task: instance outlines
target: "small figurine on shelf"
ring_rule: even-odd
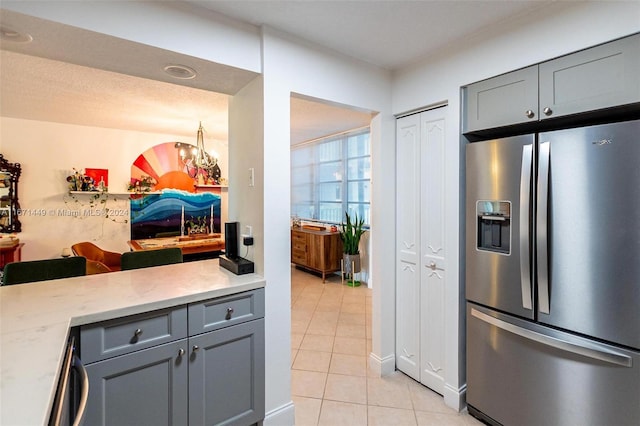
[[[70,191],[91,191],[95,189],[94,180],[89,176],[85,175],[83,170],[76,170],[74,167],[73,173],[66,178]]]

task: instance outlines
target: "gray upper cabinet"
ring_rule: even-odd
[[[640,33],[636,35],[608,43],[540,64],[539,69],[540,93],[540,118],[544,119],[640,102]]]
[[[538,66],[532,66],[482,81],[465,87],[466,116],[464,132],[469,132],[492,128],[538,120]]]
[[[463,133],[467,133],[554,118],[627,105],[640,102],[640,33],[600,45],[542,63],[501,75],[463,87]]]

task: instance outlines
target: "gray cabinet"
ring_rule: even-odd
[[[467,133],[506,126],[532,122],[632,104],[640,102],[640,33],[600,45],[535,65],[471,84],[463,88],[464,113],[463,122],[463,132]]]
[[[259,422],[264,416],[264,288],[182,306],[92,324],[80,327],[80,351],[89,375],[89,396],[86,425],[247,425]]]
[[[499,127],[531,121],[538,121],[538,66],[532,66],[527,68],[515,71],[470,85],[465,90],[465,132]]]
[[[169,343],[96,362],[86,365],[89,382],[89,394],[85,424],[94,426],[103,425],[125,426],[160,425],[182,425],[186,423],[188,412],[188,357],[179,353],[186,348],[187,340],[182,340]]]
[[[189,339],[189,344],[192,349],[189,368],[189,425],[249,425],[259,422],[264,416],[264,319],[260,319],[206,333]]]
[[[539,64],[540,110],[539,118],[544,119],[640,102],[640,33],[636,35],[601,45]]]

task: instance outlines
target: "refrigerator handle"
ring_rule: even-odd
[[[538,294],[539,311],[546,314],[550,314],[550,299],[549,288],[548,265],[548,208],[549,186],[550,152],[550,142],[544,142],[540,144],[539,151],[538,188],[536,220],[537,218],[537,237],[536,237]]]
[[[616,352],[603,348],[599,348],[589,347],[576,343],[549,336],[538,332],[523,328],[511,323],[486,314],[472,307],[471,312],[472,316],[482,321],[506,331],[547,346],[550,346],[568,352],[581,355],[590,358],[628,368],[632,368],[632,358],[624,354]]]
[[[523,145],[521,169],[520,191],[519,243],[520,253],[520,268],[521,282],[522,304],[523,308],[531,310],[533,308],[532,300],[531,277],[530,234],[530,225],[531,183],[532,161],[532,145]]]

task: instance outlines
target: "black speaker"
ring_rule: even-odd
[[[238,222],[226,222],[225,225],[225,253],[228,259],[236,259],[239,257],[238,246],[239,241],[238,230]]]

